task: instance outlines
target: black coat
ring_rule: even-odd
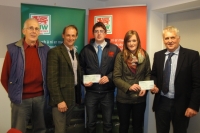
[[[99,68],[98,57],[93,45],[95,41],[93,38],[90,42],[90,44],[86,45],[81,51],[79,56],[80,60],[80,64],[83,74],[87,75],[94,74],[99,74],[102,76],[100,77],[106,76],[109,78],[109,82],[105,84],[101,85],[97,83],[92,83],[94,84],[90,87],[86,87],[86,91],[89,91],[101,93],[105,92],[114,91],[115,87],[114,83],[113,82],[113,76],[114,64],[116,56],[120,51],[120,50],[116,45],[112,44],[111,44],[109,39],[105,39],[105,40],[107,43],[103,50],[102,57],[101,65]]]
[[[197,111],[199,111],[200,103],[200,65],[199,52],[181,47],[180,48],[178,58],[174,84],[175,90],[175,94],[174,98],[175,102],[175,109],[177,114],[184,115],[187,108],[191,108]],[[155,111],[158,106],[160,99],[163,80],[163,70],[165,58],[165,54],[166,50],[167,49],[154,53],[154,60],[151,74],[151,78],[159,89],[159,91],[155,96],[153,106],[153,111]]]

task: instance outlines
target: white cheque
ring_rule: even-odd
[[[141,90],[149,90],[153,88],[154,86],[154,81],[152,80],[148,80],[150,81],[139,81],[139,85],[141,88]]]
[[[96,83],[98,83],[100,81],[101,75],[99,74],[94,74],[92,75],[83,75],[83,82],[84,84],[87,83],[91,82]]]

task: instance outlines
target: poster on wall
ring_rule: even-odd
[[[65,26],[70,25],[75,25],[78,29],[78,38],[75,43],[75,47],[76,47],[79,53],[84,46],[85,38],[84,33],[85,35],[85,22],[86,10],[84,9],[69,8],[63,7],[49,6],[39,5],[25,4],[21,4],[21,26],[22,28],[25,21],[25,20],[29,18],[33,18],[37,19],[40,25],[40,33],[39,40],[44,43],[48,45],[51,48],[61,44],[63,42],[62,35],[63,30]]]
[[[106,38],[109,38],[111,41],[111,43],[115,44],[121,49],[123,49],[123,43],[124,37],[127,31],[131,30],[135,30],[137,31],[139,35],[141,40],[141,44],[143,49],[146,49],[146,40],[147,30],[146,32],[147,26],[147,7],[142,5],[143,6],[137,6],[119,7],[115,7],[96,9],[89,9],[88,38],[88,43],[90,39],[93,38],[92,28],[95,23],[99,22],[103,22],[105,25],[107,29],[107,33]]]

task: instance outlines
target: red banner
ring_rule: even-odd
[[[139,35],[141,40],[141,44],[143,49],[146,49],[146,39],[147,31],[146,33],[147,25],[147,7],[145,6],[132,6],[128,7],[120,7],[112,8],[94,9],[90,9],[89,12],[88,39],[88,43],[90,39],[93,38],[92,29],[92,28],[95,23],[100,21],[104,23],[107,29],[107,33],[106,38],[107,38],[111,39],[111,43],[112,43],[116,44],[121,50],[123,47],[123,43],[124,37],[127,31],[131,30],[135,30],[137,31]]]

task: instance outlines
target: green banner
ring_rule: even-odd
[[[21,27],[23,27],[23,25],[26,19],[31,18],[35,18],[39,21],[41,31],[40,32],[39,40],[46,44],[52,48],[56,46],[61,44],[63,42],[62,33],[64,27],[68,25],[75,25],[78,29],[78,38],[75,43],[75,46],[77,49],[79,53],[84,46],[85,38],[84,36],[85,32],[85,23],[86,11],[85,9],[67,8],[63,7],[47,6],[39,5],[25,4],[21,4]],[[23,33],[22,36],[23,38]]]

